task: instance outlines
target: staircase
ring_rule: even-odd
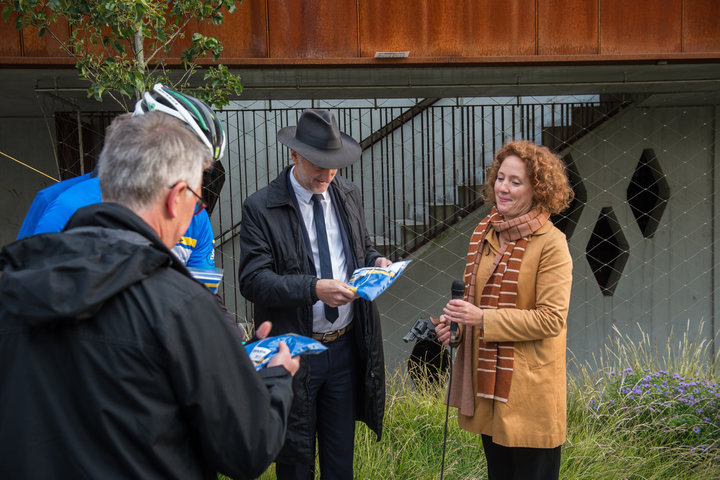
[[[375,246],[383,254],[395,260],[403,258],[423,245],[431,241],[459,220],[482,205],[482,186],[485,168],[493,158],[491,153],[488,159],[473,170],[481,171],[482,175],[466,175],[462,178],[449,181],[451,192],[440,195],[427,186],[421,197],[422,201],[406,202],[401,216],[390,220],[391,227],[384,230],[390,235],[374,235]],[[618,113],[631,103],[627,99],[601,96],[598,102],[552,105],[563,111],[550,113],[553,120],[560,118],[562,122],[552,121],[535,127],[535,132],[522,132],[519,136],[515,132],[507,138],[526,138],[540,142],[555,152],[561,151]],[[409,122],[415,117],[426,113],[439,99],[425,99],[366,138],[361,144],[365,151]],[[431,174],[425,183],[437,186],[441,172],[428,167]],[[502,142],[494,146],[499,147]]]

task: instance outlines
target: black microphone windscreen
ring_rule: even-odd
[[[451,299],[460,299],[464,296],[465,286],[463,280],[456,279],[452,282],[451,291]]]

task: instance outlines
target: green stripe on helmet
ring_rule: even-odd
[[[183,95],[170,89],[166,88],[164,89],[175,97],[179,100],[183,102],[188,108],[194,112],[196,120],[200,122],[202,128],[207,131],[209,128],[205,122],[203,116],[192,103],[187,100]]]

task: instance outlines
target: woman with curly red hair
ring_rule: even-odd
[[[478,224],[471,238],[464,277],[465,291],[463,299],[454,299],[447,304],[436,330],[440,341],[447,345],[450,341],[450,321],[460,325],[459,347],[453,370],[452,388],[448,400],[450,405],[458,408],[458,422],[462,429],[481,435],[488,467],[489,479],[559,479],[560,449],[566,438],[566,325],[572,278],[572,262],[565,236],[548,220],[550,215],[565,210],[573,197],[562,161],[545,147],[526,141],[513,141],[505,145],[497,152],[484,187],[487,201],[494,205],[489,215]]]

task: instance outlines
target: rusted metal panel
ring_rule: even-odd
[[[538,55],[585,55],[598,53],[598,26],[599,4],[598,0],[538,0]]]
[[[423,0],[405,2],[377,0],[367,0],[360,3],[359,21],[361,57],[372,57],[376,51],[410,51],[410,57],[484,56],[527,55],[535,53],[535,0],[519,0],[512,2],[499,2],[491,0],[457,0],[453,2],[442,2]]]
[[[69,57],[61,48],[59,44],[47,33],[40,37],[37,35],[38,30],[33,27],[26,27],[22,32],[22,55],[26,57]],[[66,41],[69,36],[69,28],[67,22],[61,19],[52,28],[53,33],[62,41]]]
[[[232,66],[275,65],[377,65],[383,62],[372,58],[377,51],[409,51],[409,59],[387,60],[389,64],[414,64],[431,66],[437,64],[488,63],[646,61],[650,59],[720,59],[720,0],[455,0],[451,2],[424,0],[323,0],[297,2],[284,0],[244,0],[222,25],[203,25],[196,31],[218,37],[225,47],[219,61]],[[68,64],[73,63],[49,36],[39,38],[31,27],[18,36],[11,23],[0,22],[0,61],[4,64]],[[172,65],[179,63],[181,49],[190,45],[190,38],[180,40],[163,60]],[[67,39],[67,26],[54,29]],[[212,63],[208,58],[200,63]]]
[[[512,2],[499,2],[495,0],[480,0],[478,11],[472,20],[473,26],[474,43],[480,56],[499,56],[532,55],[536,54],[536,42],[535,27],[536,21],[535,0],[516,0]]]
[[[266,5],[265,1],[243,1],[233,14],[224,13],[226,18],[222,24],[216,25],[207,22],[200,25],[195,22],[191,22],[189,31],[195,31],[204,35],[216,37],[222,42],[223,50],[219,62],[224,58],[264,58],[268,56],[268,47],[267,43],[268,35]],[[184,39],[177,41],[169,55],[170,58],[179,58],[183,49],[188,48],[191,44],[191,35],[187,35]]]
[[[600,54],[606,55],[623,54],[632,54],[677,53],[681,52],[682,0],[646,0],[642,1],[614,0],[601,0],[600,5]]]
[[[317,0],[310,2],[304,1],[268,0],[269,36],[270,58],[349,58],[358,56],[357,23],[357,0]]]
[[[476,55],[477,51],[472,19],[480,15],[476,2],[472,0],[459,0],[455,2],[435,2],[427,0],[421,0],[414,2],[398,2],[378,0],[369,0],[362,2],[359,14],[360,46],[361,57],[373,57],[377,51],[409,51],[411,56],[420,57]]]
[[[22,33],[15,28],[16,20],[14,15],[12,15],[7,22],[0,20],[0,46],[0,57],[19,57],[21,54],[21,41]]]
[[[720,1],[716,0],[684,0],[683,28],[683,52],[716,52],[720,51]]]

